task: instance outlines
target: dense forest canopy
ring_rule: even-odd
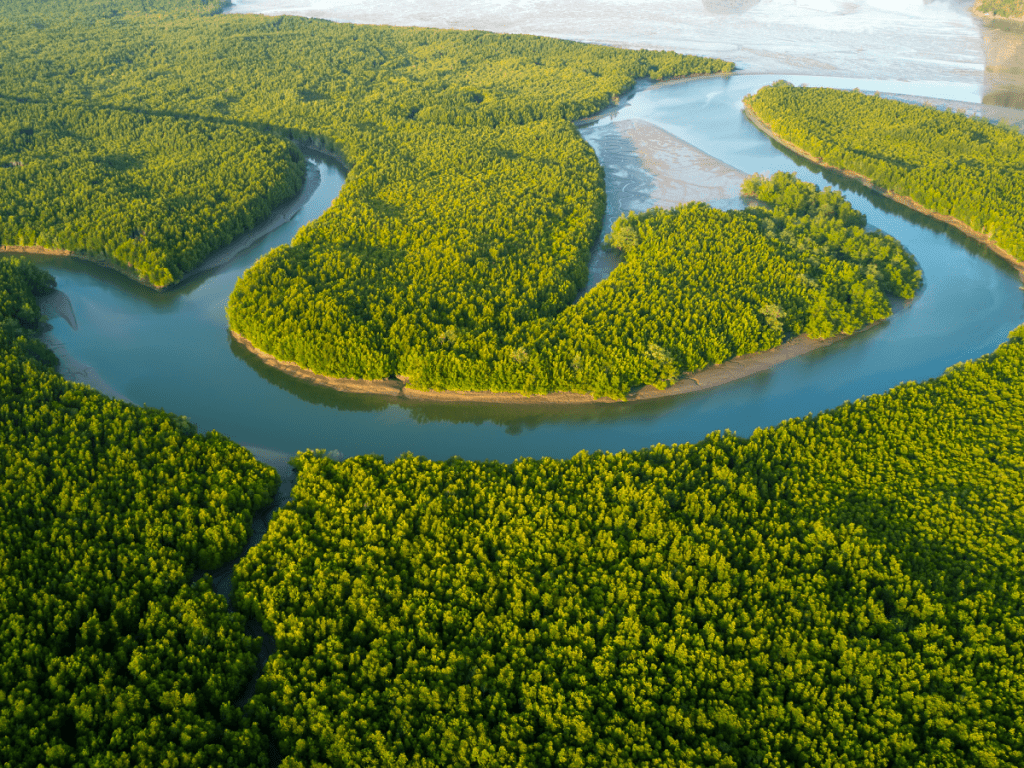
[[[419,260],[412,271],[407,259],[383,268],[372,258],[359,259],[343,274],[309,242],[323,231],[302,232],[293,247],[273,252],[250,269],[230,298],[228,313],[233,327],[267,352],[327,375],[364,378],[402,373],[417,388],[512,391],[530,393],[566,390],[620,398],[644,383],[664,388],[682,375],[745,353],[773,348],[790,336],[805,332],[817,338],[852,332],[891,313],[884,292],[910,299],[921,282],[912,257],[890,237],[864,232],[865,219],[838,194],[781,174],[749,184],[746,193],[762,197],[770,208],[722,212],[701,204],[625,217],[616,223],[608,242],[622,251],[625,260],[603,283],[566,308],[539,291],[556,276],[507,275],[518,290],[504,298],[495,295],[487,267],[441,269]],[[292,275],[290,258],[305,250],[309,257]],[[331,285],[346,284],[346,293],[338,298]],[[543,297],[540,308],[529,306]]]
[[[980,13],[993,15],[999,17],[1013,18],[1020,19],[1024,18],[1024,0],[978,0],[974,6],[974,10]]]
[[[956,113],[860,93],[823,88],[796,87],[782,80],[745,99],[746,106],[776,134],[827,164],[865,176],[886,190],[909,197],[931,211],[956,218],[1014,256],[1019,261],[1024,261],[1024,135],[1020,131]]]
[[[97,107],[26,103],[0,96],[0,244],[62,249],[110,263],[160,288],[182,277],[218,247],[224,246],[268,217],[274,207],[299,193],[305,178],[304,159],[297,149],[281,140],[242,126]]]
[[[184,418],[112,400],[83,385],[70,383],[49,369],[54,357],[31,336],[41,320],[35,297],[53,288],[52,277],[25,262],[0,256],[0,564],[0,766],[41,766],[109,765],[250,766],[265,760],[266,741],[233,703],[254,670],[259,642],[243,633],[244,622],[199,574],[239,555],[252,514],[269,503],[279,481],[274,470],[258,464],[248,452],[215,433],[200,435]]]
[[[849,766],[1015,766],[1024,762],[1024,736],[1018,714],[1024,706],[1024,506],[1024,331],[1018,330],[1001,349],[930,382],[903,386],[812,418],[789,421],[744,440],[714,433],[701,443],[610,455],[581,453],[571,460],[521,460],[511,464],[356,457],[339,464],[315,452],[301,455],[292,502],[278,513],[267,536],[236,568],[237,600],[276,636],[279,648],[263,674],[253,713],[281,745],[285,766]]]
[[[279,645],[250,707],[233,705],[255,662],[255,644],[201,573],[237,555],[253,511],[269,501],[278,479],[240,447],[168,414],[113,401],[52,373],[53,357],[33,335],[42,320],[36,300],[54,280],[18,259],[0,256],[0,648],[0,755],[5,765],[263,765],[274,740],[290,766],[412,765],[1015,766],[1024,763],[1024,566],[1024,329],[994,353],[927,381],[756,433],[748,440],[715,433],[699,444],[508,464],[359,457],[340,464],[314,452],[301,455],[294,499],[237,569],[236,602],[273,632]],[[336,209],[279,257],[271,285],[286,304],[312,279],[367,281],[413,254],[410,297],[445,275],[500,275],[532,296],[518,305],[504,282],[492,280],[497,316],[511,328],[556,321],[574,297],[602,206],[599,168],[568,122],[600,106],[640,75],[680,74],[695,62],[680,58],[497,35],[350,27],[296,19],[220,18],[210,2],[9,2],[0,21],[0,95],[37,108],[186,119],[188,130],[211,121],[323,143],[354,169]],[[751,246],[771,269],[804,276],[802,293],[774,284],[729,283],[764,338],[825,322],[842,331],[847,315],[827,313],[844,292],[864,319],[883,311],[884,293],[907,296],[921,278],[897,243],[863,232],[863,219],[838,196],[780,176],[750,182],[764,209],[730,215],[697,206],[624,218],[611,236],[627,260],[612,282],[646,291],[636,266],[678,248],[681,269],[701,252],[683,247],[691,230]],[[989,135],[956,124],[931,142],[954,166]],[[619,313],[636,294],[587,295],[572,311]],[[442,293],[424,329],[457,333],[461,321]],[[537,273],[514,268],[542,254]]]

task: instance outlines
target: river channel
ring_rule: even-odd
[[[311,447],[350,455],[370,452],[391,459],[407,451],[438,460],[454,456],[507,461],[522,456],[568,457],[580,451],[636,449],[654,444],[697,441],[710,431],[728,429],[741,434],[886,390],[902,382],[936,377],[951,365],[993,351],[1024,318],[1024,291],[1014,269],[956,230],[905,209],[837,175],[822,171],[773,144],[742,116],[741,98],[777,76],[738,75],[665,84],[640,90],[618,110],[580,129],[601,156],[609,182],[608,225],[621,211],[658,201],[657,180],[628,147],[616,149],[609,137],[627,120],[689,145],[743,173],[792,171],[805,180],[841,188],[872,225],[898,238],[918,258],[926,283],[916,300],[876,327],[748,378],[674,398],[626,404],[561,405],[433,403],[340,393],[300,382],[264,365],[229,337],[224,309],[237,277],[268,249],[289,241],[303,224],[323,214],[345,180],[341,169],[318,158],[322,183],[296,216],[219,269],[169,292],[155,293],[96,265],[60,258],[38,258],[70,300],[78,329],[55,316],[48,337],[120,397],[187,416],[203,430],[215,430],[266,455],[286,456]],[[964,91],[951,84],[797,76],[793,82],[963,100]],[[723,207],[739,203],[728,197],[715,201]]]

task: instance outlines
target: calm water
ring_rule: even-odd
[[[982,33],[983,23],[969,15],[970,0],[680,0],[588,0],[584,14],[576,0],[394,0],[384,3],[374,0],[232,0],[231,13],[293,14],[356,23],[486,30],[495,32],[535,34],[630,48],[648,48],[724,58],[749,71],[818,74],[957,83],[974,92],[976,101],[986,77],[987,49]]]
[[[1024,322],[1024,296],[1014,270],[957,231],[907,211],[832,174],[824,174],[776,147],[741,116],[741,97],[777,76],[733,76],[667,85],[642,91],[608,120],[642,119],[747,173],[787,170],[818,184],[840,187],[873,225],[900,239],[919,259],[927,284],[917,300],[884,324],[762,374],[702,393],[646,403],[565,407],[511,405],[419,404],[373,396],[342,394],[297,382],[257,361],[229,338],[224,309],[236,278],[267,249],[292,238],[303,222],[322,214],[344,181],[340,170],[322,163],[323,184],[296,218],[218,272],[166,294],[155,294],[102,269],[68,260],[39,260],[57,277],[58,287],[70,296],[79,330],[56,318],[52,336],[126,398],[188,416],[204,430],[214,429],[243,444],[288,454],[314,446],[344,454],[377,453],[389,459],[407,451],[441,460],[456,454],[467,458],[509,460],[523,455],[567,457],[581,450],[635,449],[657,443],[696,441],[712,430],[731,429],[741,434],[886,389],[906,380],[921,380],[941,374],[949,365],[985,354],[1003,342],[1011,329]],[[958,98],[938,84],[798,77],[795,82]]]

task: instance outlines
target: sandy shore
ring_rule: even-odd
[[[331,377],[309,371],[292,362],[283,361],[259,349],[237,332],[231,331],[233,338],[265,364],[300,380],[346,393],[374,394],[419,401],[520,404],[553,404],[578,405],[602,403],[609,404],[654,400],[713,388],[763,372],[783,362],[830,345],[847,336],[841,335],[822,340],[813,339],[804,335],[796,337],[773,349],[740,356],[694,373],[689,373],[674,384],[663,389],[645,385],[630,393],[624,401],[606,397],[596,398],[587,393],[561,392],[532,395],[487,391],[421,390],[409,387],[403,377],[383,380],[369,380]]]
[[[131,401],[107,382],[95,369],[74,357],[59,340],[47,332],[40,335],[39,339],[56,355],[59,361],[59,373],[68,381],[86,385],[109,397],[130,403]]]
[[[875,185],[871,179],[861,174],[830,165],[798,146],[780,137],[750,109],[744,105],[744,111],[749,120],[763,132],[775,141],[801,156],[824,168],[830,169],[858,182],[894,201],[934,219],[953,226],[976,241],[980,242],[1015,268],[1024,282],[1024,262],[1019,261],[1014,255],[997,245],[990,237],[973,229],[965,223],[953,217],[940,214],[925,207],[911,198],[881,188]]]
[[[0,245],[0,252],[4,252],[69,257],[87,261],[120,273],[139,284],[158,291],[165,291],[181,285],[195,277],[217,269],[228,263],[243,250],[249,247],[262,237],[294,216],[310,198],[320,184],[320,174],[315,165],[307,163],[306,175],[302,190],[292,199],[274,209],[266,220],[225,247],[212,253],[198,266],[166,286],[158,287],[118,263],[106,258],[64,249],[45,248],[38,246],[24,246]],[[304,147],[304,152],[316,152]]]

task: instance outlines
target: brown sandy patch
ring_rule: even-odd
[[[27,246],[5,245],[0,245],[0,252],[33,254],[37,255],[62,256],[69,256],[73,255],[71,251],[64,249],[45,248],[40,246]]]
[[[643,401],[677,396],[682,394],[710,389],[766,371],[778,364],[829,345],[846,336],[840,335],[822,340],[812,339],[804,335],[796,337],[773,349],[739,356],[695,373],[689,373],[671,386],[661,389],[648,385],[639,388],[628,395],[625,401],[608,398],[596,398],[588,393],[560,392],[533,395],[486,391],[418,390],[406,385],[407,379],[400,377],[384,380],[366,380],[331,377],[309,371],[292,362],[283,361],[257,348],[248,339],[231,330],[233,338],[267,365],[304,381],[347,393],[376,394],[421,401],[520,404],[553,404],[576,405],[603,403],[608,404]]]

